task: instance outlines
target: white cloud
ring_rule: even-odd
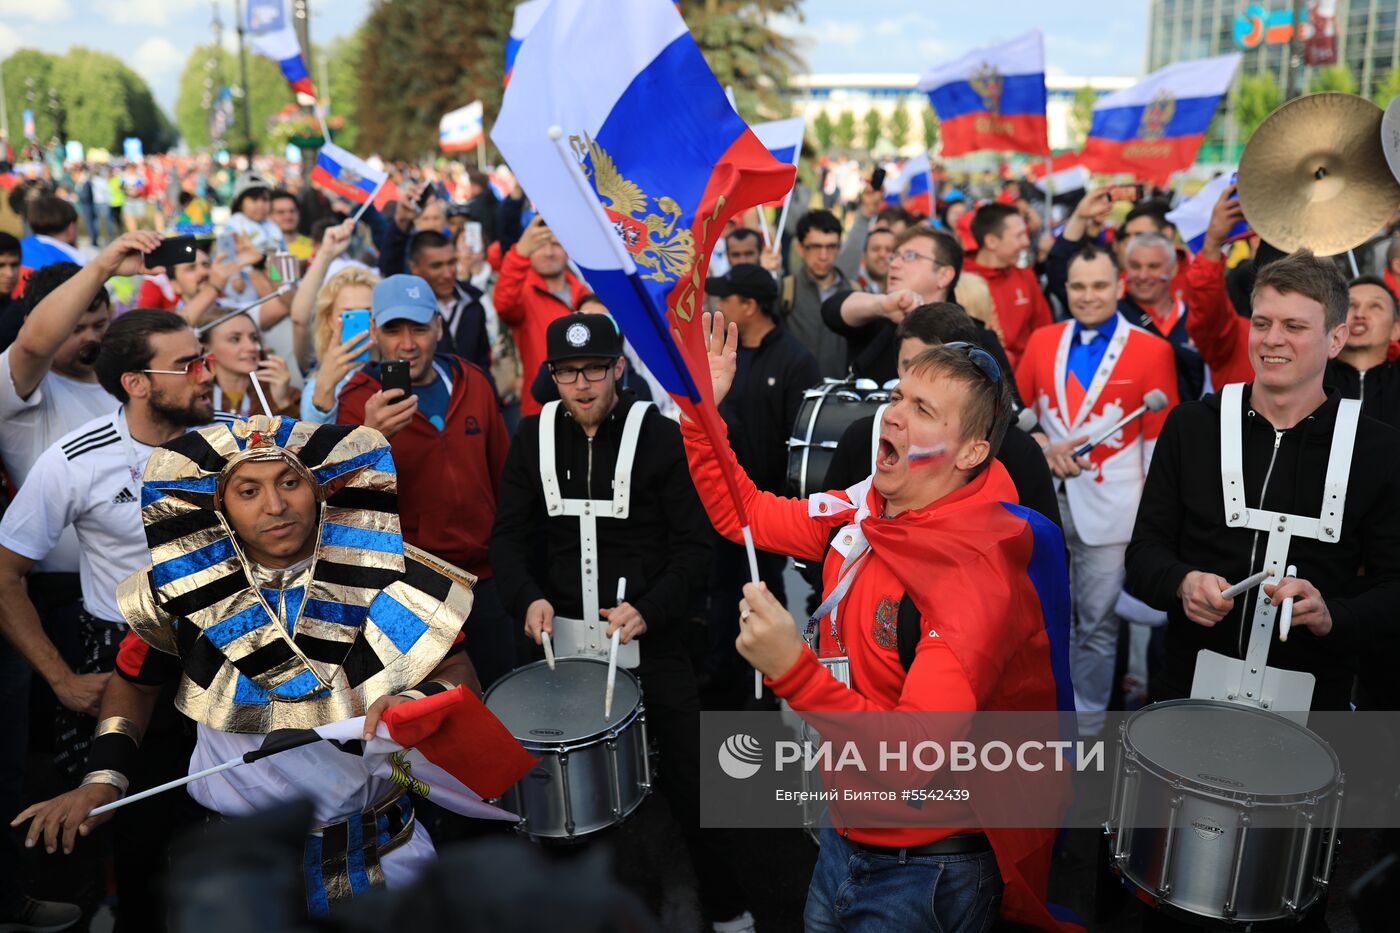
[[[848,20],[822,19],[813,23],[808,31],[819,43],[834,45],[854,45],[863,41],[868,34],[865,25],[858,21]]]
[[[939,59],[951,58],[951,49],[944,41],[933,38],[922,38],[917,41],[916,47],[921,57],[931,64],[936,64]]]
[[[7,57],[26,43],[18,31],[4,23],[0,23],[0,58]]]
[[[186,55],[165,38],[161,36],[154,36],[146,39],[132,52],[131,63],[134,70],[153,85],[160,84],[164,78],[176,72],[183,65]]]
[[[203,5],[191,3],[187,0],[105,0],[101,8],[102,14],[106,20],[114,24],[148,26],[164,26],[169,24],[173,14],[177,16],[200,10],[207,14],[207,10]]]
[[[904,37],[908,35],[912,28],[925,21],[925,17],[918,13],[907,13],[902,16],[884,18],[876,22],[873,32],[876,36],[884,38]]]
[[[0,0],[0,20],[11,18],[25,19],[37,22],[57,22],[69,20],[73,17],[73,11],[68,0],[5,0]]]

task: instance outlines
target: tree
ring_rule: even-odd
[[[1086,85],[1075,92],[1068,122],[1070,135],[1071,149],[1082,149],[1092,123],[1092,110],[1098,96],[1091,86]]]
[[[209,114],[204,104],[206,64],[213,58],[213,92],[216,96],[222,87],[237,85],[240,73],[237,55],[208,45],[192,48],[180,78],[175,112],[176,124],[186,144],[193,150],[210,147],[208,119]],[[275,63],[264,57],[250,52],[248,56],[248,83],[247,94],[252,142],[257,149],[267,145],[267,125],[270,118],[295,101],[295,95]],[[242,152],[246,147],[241,99],[234,99],[234,120],[222,141],[231,152]]]
[[[820,110],[812,121],[812,129],[815,136],[819,152],[824,154],[831,150],[834,139],[835,126],[826,110]]]
[[[792,74],[804,68],[795,40],[781,33],[770,25],[779,16],[801,20],[801,0],[686,0],[680,7],[693,37],[720,83],[732,89],[737,110],[749,122],[790,116],[791,107],[785,96]]]
[[[1235,118],[1239,132],[1239,143],[1246,143],[1254,131],[1281,102],[1281,95],[1275,77],[1264,75],[1247,75],[1240,78],[1235,101]]]
[[[843,149],[850,149],[853,145],[856,134],[856,127],[854,115],[850,110],[842,112],[838,118],[833,134],[833,141],[836,147]]]
[[[880,140],[883,120],[876,109],[872,108],[867,111],[862,119],[862,131],[861,136],[864,149],[868,151],[874,151]]]
[[[932,106],[928,105],[924,109],[922,127],[922,136],[925,150],[930,152],[937,146],[940,133],[940,126],[936,112]]]
[[[1320,68],[1314,71],[1308,86],[1308,93],[1337,92],[1355,94],[1357,90],[1357,83],[1351,71],[1347,66],[1339,64]]]
[[[18,150],[23,138],[22,114],[25,109],[32,110],[38,139],[45,142],[56,135],[57,123],[45,105],[49,90],[52,86],[52,73],[59,57],[33,49],[21,48],[3,61],[3,79],[12,140]]]
[[[168,119],[156,104],[145,81],[117,58],[109,54],[76,47],[55,62],[51,78],[62,103],[65,135],[89,148],[98,147],[119,152],[124,138],[135,137],[141,140],[145,152],[163,151],[175,141],[173,128]]]
[[[911,121],[907,107],[900,103],[890,115],[885,125],[885,135],[896,150],[901,150],[908,144],[911,127]]]
[[[365,29],[363,25],[354,32],[337,39],[327,47],[318,51],[318,55],[325,56],[328,88],[317,88],[329,104],[331,113],[345,118],[343,127],[334,131],[335,143],[351,151],[356,150],[359,139],[359,124],[356,118],[361,90],[361,64]]]
[[[1400,96],[1400,67],[1389,69],[1375,84],[1371,98],[1380,107],[1385,108],[1396,96]]]

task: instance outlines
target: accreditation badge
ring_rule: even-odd
[[[848,688],[852,686],[849,660],[848,656],[831,657],[819,658],[821,664],[840,682]]]

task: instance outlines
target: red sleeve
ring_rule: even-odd
[[[164,292],[157,283],[148,277],[143,279],[138,293],[136,307],[154,309],[168,309],[174,307],[174,303],[169,300]]]
[[[821,559],[826,552],[829,524],[811,519],[807,511],[807,500],[780,497],[768,492],[760,492],[740,466],[728,445],[721,451],[716,451],[699,425],[688,418],[682,418],[681,429],[693,482],[714,527],[729,540],[738,543],[743,541],[737,514],[721,470],[720,455],[730,460],[757,547],[763,550],[814,560]],[[719,423],[727,443],[727,429],[717,417]]]
[[[1218,387],[1231,382],[1252,381],[1253,373],[1248,357],[1247,334],[1248,321],[1236,313],[1230,303],[1225,286],[1225,267],[1222,260],[1202,254],[1196,256],[1186,274],[1187,333],[1213,372],[1212,382]]]
[[[902,711],[975,711],[978,707],[978,702],[965,671],[946,641],[935,638],[921,638],[896,708]],[[776,695],[786,699],[796,711],[881,711],[885,709],[837,680],[820,662],[813,651],[803,650],[797,663],[778,679],[767,681]]]
[[[478,390],[479,396],[484,399],[485,412],[484,417],[488,426],[487,449],[488,466],[494,498],[498,500],[501,492],[501,483],[510,442],[510,438],[493,389],[487,380],[482,376]]]
[[[517,325],[523,322],[525,314],[524,295],[526,278],[531,267],[529,259],[520,255],[513,246],[503,258],[493,295],[493,301],[498,316],[509,324]]]
[[[178,678],[182,670],[178,658],[152,648],[133,631],[128,631],[120,644],[116,662],[117,671],[126,680],[140,684],[157,685],[168,683]]]
[[[1040,354],[1035,350],[1042,338],[1038,337],[1038,332],[1033,332],[1019,361],[1014,364],[1017,389],[1024,404],[1039,414],[1037,408],[1037,382],[1035,366]]]

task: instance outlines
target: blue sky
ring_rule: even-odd
[[[978,46],[1010,38],[1039,24],[1046,32],[1048,70],[1073,75],[1137,75],[1143,71],[1146,45],[1147,2],[1139,0],[1117,5],[1087,0],[991,0],[976,7],[980,15],[967,15],[968,5],[960,0],[886,0],[865,9],[853,0],[806,0],[804,23],[784,22],[779,27],[802,37],[802,50],[810,69],[819,72],[916,72]],[[179,75],[190,48],[210,40],[211,4],[205,0],[0,0],[0,57],[26,46],[59,53],[76,44],[110,52],[126,61],[150,83],[160,105],[173,111]],[[369,8],[369,0],[311,0],[313,36],[318,42],[355,28]],[[225,26],[225,43],[233,43],[233,0],[218,0]]]

